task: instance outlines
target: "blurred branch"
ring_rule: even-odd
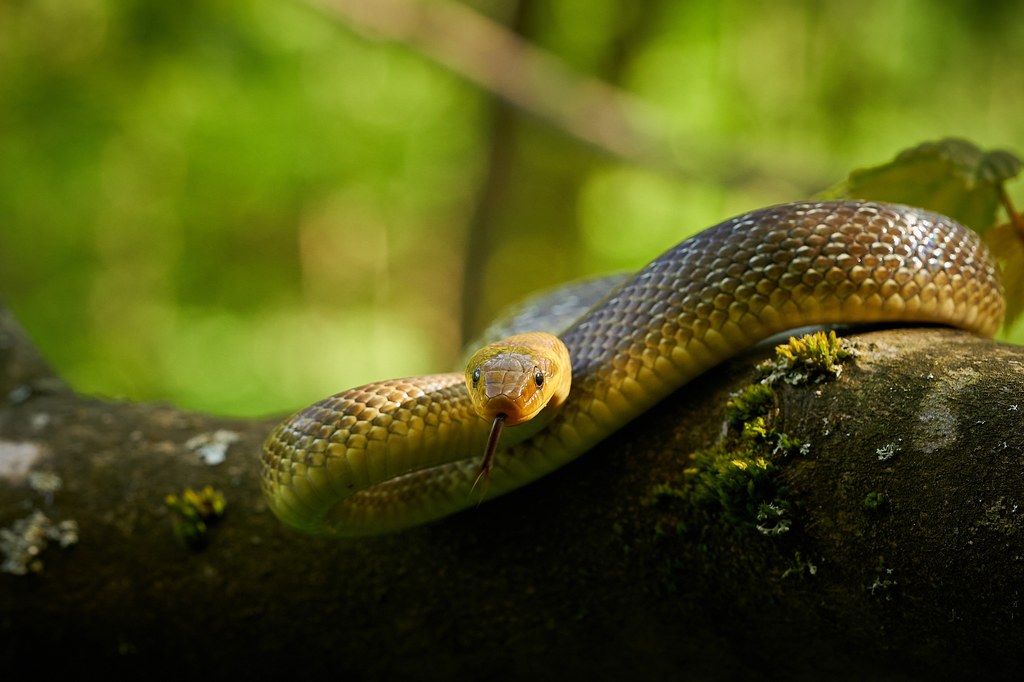
[[[501,99],[547,122],[572,137],[631,163],[656,167],[666,171],[690,175],[696,173],[696,164],[684,168],[671,152],[673,136],[665,113],[638,97],[571,68],[555,56],[532,45],[506,28],[459,4],[440,0],[306,0],[309,4],[319,6],[363,34],[405,44]]]

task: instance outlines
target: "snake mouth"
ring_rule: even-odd
[[[518,426],[529,422],[538,416],[546,404],[533,400],[525,401],[521,398],[512,397],[503,393],[497,395],[489,396],[477,409],[478,414],[485,420],[492,421],[500,416],[503,420],[505,426],[512,427]]]
[[[479,410],[479,414],[486,420],[502,419],[505,426],[516,426],[526,422],[533,418],[535,414],[524,411],[524,406],[512,398],[504,394],[499,394],[488,398],[486,402]]]

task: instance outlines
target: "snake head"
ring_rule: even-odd
[[[473,488],[482,481],[485,489],[503,426],[516,426],[534,419],[547,407],[558,408],[568,396],[571,383],[571,363],[567,348],[559,338],[547,333],[535,332],[510,337],[483,347],[473,355],[467,364],[466,383],[474,410],[484,419],[493,422],[481,466]]]
[[[559,407],[568,396],[571,380],[571,369],[568,351],[560,339],[552,334],[535,332],[510,337],[483,347],[472,356],[467,365],[466,382],[474,409],[484,420],[492,421],[501,415],[506,426],[515,426],[530,421],[546,407]]]

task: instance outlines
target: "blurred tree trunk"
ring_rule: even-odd
[[[537,279],[550,285],[565,281],[578,274],[577,264],[565,257],[578,243],[576,198],[591,169],[608,161],[603,155],[546,126],[539,126],[502,98],[491,99],[486,168],[467,235],[463,291],[462,340],[476,336],[497,311],[536,288]],[[643,45],[663,4],[659,1],[616,5],[619,20],[611,23],[615,31],[603,44],[602,53],[596,56],[591,75],[607,85],[620,85],[633,52]],[[528,44],[534,44],[542,7],[531,0],[517,0],[509,27]],[[495,271],[505,278],[505,284],[488,279]],[[486,300],[480,292],[498,292],[496,300]],[[524,66],[511,62],[502,67],[514,70]],[[534,276],[524,277],[518,287],[515,281],[526,271]],[[557,93],[559,97],[572,101],[571,94]],[[502,252],[513,256],[502,259]]]
[[[463,278],[461,335],[463,343],[481,330],[485,319],[481,306],[480,292],[484,290],[489,257],[495,247],[497,227],[492,219],[503,203],[504,188],[510,185],[509,173],[515,168],[514,151],[517,129],[517,114],[509,104],[499,98],[490,98],[488,105],[489,115],[487,140],[488,148],[485,172],[477,197],[476,206],[467,231]],[[532,0],[515,0],[510,29],[522,37],[529,22],[528,17],[533,4]],[[510,64],[505,68],[516,68]]]
[[[147,674],[213,679],[303,673],[361,679],[955,679],[983,669],[987,679],[1011,678],[1022,661],[1024,630],[1019,593],[1024,580],[1024,434],[1021,427],[1024,351],[950,330],[884,331],[852,337],[861,354],[837,383],[779,390],[775,425],[811,445],[809,453],[785,461],[782,475],[797,510],[790,533],[768,536],[711,514],[674,525],[686,505],[653,502],[656,485],[679,480],[692,452],[721,438],[724,401],[751,379],[754,362],[769,352],[761,348],[704,376],[582,458],[534,485],[433,525],[390,536],[349,543],[306,537],[281,526],[267,511],[258,487],[258,452],[270,422],[231,422],[164,406],[108,402],[76,395],[52,376],[10,316],[0,314],[0,520],[4,547],[10,547],[16,521],[41,513],[54,524],[76,520],[79,542],[64,549],[53,543],[34,556],[28,575],[0,574],[0,654],[5,672]],[[175,540],[164,496],[209,484],[226,493],[228,511],[203,551],[189,551]],[[223,464],[207,465],[185,442],[221,428],[238,434]]]

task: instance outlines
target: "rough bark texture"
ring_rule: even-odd
[[[791,531],[769,537],[714,510],[651,494],[660,483],[683,487],[692,452],[720,440],[728,395],[752,380],[754,362],[771,351],[762,348],[704,376],[580,460],[535,485],[434,525],[368,541],[341,542],[305,537],[277,524],[258,492],[257,454],[270,422],[233,422],[156,405],[113,403],[76,395],[52,377],[10,316],[0,315],[0,528],[41,510],[51,521],[77,520],[79,541],[66,549],[51,541],[27,575],[0,573],[0,656],[3,670],[132,672],[209,678],[289,672],[322,673],[349,679],[590,679],[955,678],[980,670],[988,678],[1009,677],[1021,662],[1024,624],[1019,592],[1024,582],[1024,434],[1024,351],[944,329],[885,330],[853,337],[860,355],[836,383],[777,390],[773,425],[811,445],[808,452],[780,461],[781,479],[793,507]],[[229,508],[203,551],[190,551],[175,540],[164,495],[210,484],[226,493]],[[194,436],[219,429],[239,433],[223,464],[209,466],[183,444]],[[48,493],[39,472],[57,473],[63,486]]]

